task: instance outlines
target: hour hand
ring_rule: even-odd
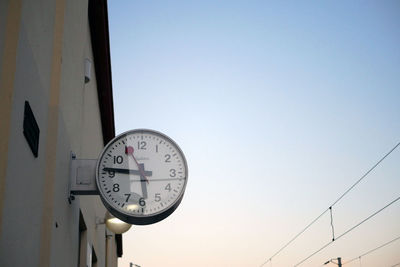
[[[116,168],[112,168],[106,167],[102,169],[104,170],[102,171],[111,171],[126,174],[142,175],[142,172],[138,170],[126,169]],[[147,176],[152,176],[152,171],[144,171],[144,174]]]

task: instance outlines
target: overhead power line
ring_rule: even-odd
[[[332,204],[313,220],[304,228],[290,240],[267,260],[262,264],[259,266],[261,267],[265,265],[265,264],[269,262],[283,250],[287,247],[294,241],[310,227],[317,221],[336,204],[347,194],[358,184],[370,173],[384,160],[400,145],[400,141],[375,164],[350,187],[336,200]]]
[[[296,239],[303,233],[313,224],[329,210],[329,208],[328,208],[310,223],[300,232],[295,236],[280,249],[266,261],[260,266],[260,267],[264,265],[268,262],[270,261],[284,249]]]
[[[369,254],[390,244],[400,239],[400,236],[399,236],[395,238],[390,241],[386,242],[386,243],[379,246],[366,252],[365,253],[354,258],[350,260],[343,263],[344,264],[342,265],[347,264],[354,261],[355,260],[360,259],[360,258]]]
[[[331,207],[335,205],[338,202],[349,192],[360,182],[372,171],[387,157],[400,145],[400,142],[399,142],[385,155],[372,167],[357,181],[347,190],[331,205]]]
[[[318,253],[330,245],[337,240],[350,232],[359,226],[373,217],[382,211],[396,202],[400,199],[400,196],[394,200],[389,203],[382,208],[372,214],[363,220],[347,230],[335,239],[329,242],[305,258],[301,261],[294,265],[295,267],[300,265],[310,258]]]

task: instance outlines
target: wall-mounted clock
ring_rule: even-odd
[[[146,129],[139,129],[125,132],[116,137],[105,146],[98,160],[96,170],[96,183],[101,199],[108,210],[116,217],[130,224],[142,225],[155,223],[169,216],[179,205],[183,197],[188,178],[188,168],[184,154],[177,144],[169,137],[159,132]]]

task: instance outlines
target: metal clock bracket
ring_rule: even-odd
[[[75,195],[99,195],[99,193],[96,185],[95,176],[95,172],[97,161],[97,159],[76,159],[76,155],[72,152],[71,153],[70,178],[70,187],[68,200],[70,204],[75,198]]]

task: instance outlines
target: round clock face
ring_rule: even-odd
[[[141,225],[155,223],[169,216],[181,202],[187,182],[188,174],[187,164],[183,153],[176,143],[164,134],[152,130],[140,129],[126,132],[114,138],[104,149],[100,156],[97,164],[96,181],[101,199],[110,212],[118,218],[128,223]]]

